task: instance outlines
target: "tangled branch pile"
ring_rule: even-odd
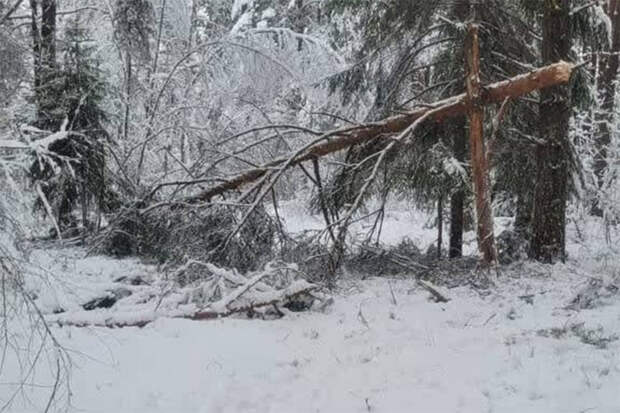
[[[128,208],[121,213],[95,241],[95,251],[119,256],[138,255],[149,257],[161,263],[180,265],[189,260],[208,261],[220,266],[237,269],[243,272],[252,271],[262,267],[273,257],[273,247],[276,228],[271,217],[262,206],[257,207],[235,234],[234,229],[238,226],[242,216],[239,208],[224,206],[212,206],[208,208],[192,208],[176,209],[172,207],[161,208],[147,215],[143,215],[137,208]],[[200,277],[189,269],[182,282],[187,283]]]

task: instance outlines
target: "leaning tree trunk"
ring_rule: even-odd
[[[616,93],[616,87],[615,82],[617,77],[619,65],[620,41],[620,0],[609,0],[607,12],[612,24],[611,43],[608,51],[602,53],[597,60],[599,70],[598,89],[599,95],[601,100],[600,105],[600,109],[595,118],[596,123],[594,171],[597,181],[596,183],[599,190],[603,189],[604,183],[605,173],[608,163],[608,148],[611,143],[613,114],[614,110],[614,104]],[[596,196],[592,211],[594,215],[603,216],[603,207]]]
[[[568,135],[570,115],[570,92],[568,87],[556,86],[541,91],[540,100],[540,115],[539,124],[542,143],[538,144],[536,150],[537,178],[534,196],[533,226],[530,255],[541,262],[552,262],[565,259],[565,235],[569,172],[569,148]],[[543,59],[546,64],[560,60],[568,60],[571,44],[570,5],[568,1],[546,0],[543,21],[543,38],[542,49]]]

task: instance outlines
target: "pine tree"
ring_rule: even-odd
[[[82,206],[82,224],[88,226],[88,204],[91,199],[95,199],[99,207],[102,207],[105,190],[104,170],[105,166],[104,141],[107,137],[104,125],[106,117],[101,105],[104,95],[103,76],[98,67],[98,62],[94,55],[94,49],[89,43],[87,31],[79,26],[79,21],[76,17],[75,23],[67,28],[61,52],[63,56],[63,64],[53,80],[54,88],[48,88],[48,100],[56,102],[46,118],[47,126],[54,127],[50,131],[55,132],[63,128],[66,133],[65,137],[50,144],[48,150],[51,156],[42,161],[37,159],[30,168],[31,177],[40,183],[46,198],[56,206],[57,219],[61,229],[74,225],[71,214],[79,201]]]

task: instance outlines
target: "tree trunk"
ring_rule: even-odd
[[[443,198],[444,198],[443,194],[439,194],[437,205],[438,223],[438,229],[437,252],[437,260],[441,260],[442,255],[443,235]]]
[[[57,122],[50,112],[56,104],[52,91],[52,83],[57,74],[56,71],[56,46],[55,42],[56,34],[56,0],[30,0],[30,4],[32,12],[31,19],[31,27],[33,44],[34,68],[34,77],[35,97],[37,109],[37,118],[36,123],[39,128],[49,130],[53,130]],[[38,11],[39,5],[41,10],[41,21],[40,26],[37,24],[39,12]]]
[[[33,75],[34,83],[35,101],[37,106],[37,110],[39,113],[42,101],[41,94],[41,39],[38,24],[38,11],[37,0],[30,0],[31,14],[31,29],[33,57]],[[42,117],[38,112],[37,117],[38,118]]]
[[[457,258],[462,256],[463,233],[464,219],[464,209],[465,193],[461,188],[451,196],[450,209],[450,237],[449,258]],[[464,117],[456,120],[453,130],[453,148],[455,159],[461,163],[465,163],[466,149],[466,126]]]
[[[53,91],[53,84],[54,80],[57,76],[56,65],[56,0],[41,0],[41,47],[40,51],[41,59],[41,77],[40,75],[42,92],[41,118],[39,120],[43,129],[53,130],[57,127],[58,119],[54,119],[52,112],[57,103]]]
[[[82,182],[80,190],[80,196],[82,212],[82,240],[85,244],[86,240],[87,234],[90,230],[90,225],[88,217],[89,215],[89,206],[88,191],[86,187],[86,183]]]
[[[125,109],[123,125],[123,138],[126,143],[128,141],[129,129],[129,124],[131,108],[131,94],[132,70],[133,72],[132,63],[132,57],[130,51],[126,51],[126,62],[125,85]]]
[[[596,183],[599,190],[603,188],[604,184],[605,172],[608,164],[607,155],[612,136],[614,104],[616,92],[616,87],[615,83],[617,76],[619,66],[620,40],[620,0],[609,0],[607,11],[612,24],[612,30],[611,37],[612,43],[608,46],[608,50],[602,53],[598,60],[599,75],[598,84],[598,92],[601,100],[600,104],[600,108],[595,118],[596,125],[594,171],[597,181]],[[603,216],[603,207],[599,202],[597,196],[592,209],[592,213],[599,216]]]
[[[198,1],[199,0],[191,0],[191,10],[190,23],[188,40],[187,49],[189,51],[194,43],[194,37],[196,32],[197,26]]]
[[[469,24],[465,51],[468,70],[466,77],[466,81],[469,104],[469,127],[472,173],[473,184],[476,203],[478,245],[484,264],[489,265],[497,261],[497,254],[495,246],[493,216],[489,186],[488,163],[483,136],[483,129],[484,111],[481,100],[479,45],[478,36],[478,26],[474,24]]]
[[[303,0],[296,0],[295,2],[296,12],[295,31],[300,34],[303,34],[305,29],[304,14],[303,7],[304,9],[304,4]],[[303,50],[303,40],[300,36],[297,41],[297,51],[300,52]]]
[[[543,142],[536,147],[537,169],[537,178],[534,197],[533,226],[530,255],[541,262],[552,262],[565,259],[565,232],[569,171],[569,149],[568,134],[570,114],[570,92],[568,87],[555,86],[541,91],[540,102],[540,133]],[[571,44],[570,1],[546,0],[543,21],[543,34],[542,53],[544,62],[548,63],[568,58]]]
[[[450,202],[450,235],[449,258],[462,258],[465,197],[465,192],[462,188],[452,194]],[[467,123],[465,117],[460,118],[456,118],[453,122],[451,133],[453,137],[453,153],[456,160],[463,165],[466,161],[467,143]],[[475,16],[470,16],[477,11],[472,9],[470,0],[463,0],[452,5],[452,13],[457,22],[462,23]]]

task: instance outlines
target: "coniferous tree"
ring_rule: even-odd
[[[53,117],[48,116],[46,121],[52,132],[62,132],[47,148],[50,156],[35,161],[30,169],[31,177],[40,183],[45,197],[55,205],[58,223],[62,229],[75,224],[70,214],[80,202],[82,207],[82,225],[88,226],[88,204],[93,198],[99,207],[103,206],[105,190],[104,170],[105,166],[104,144],[107,134],[104,125],[106,117],[101,105],[104,95],[103,75],[99,70],[99,65],[86,30],[79,26],[79,21],[76,17],[74,24],[70,24],[66,31],[62,49],[63,65],[56,73],[53,82],[54,88],[48,88],[49,99],[54,101]]]
[[[535,40],[535,31],[514,3],[501,0],[493,0],[488,2],[452,1],[403,5],[398,0],[372,5],[361,2],[334,3],[345,10],[356,9],[364,32],[360,58],[365,63],[364,69],[357,67],[332,80],[337,87],[342,89],[345,104],[353,93],[376,86],[376,93],[373,106],[369,110],[367,119],[380,119],[389,115],[392,110],[402,108],[412,103],[430,102],[462,93],[464,89],[464,61],[463,48],[465,23],[471,20],[481,24],[482,83],[499,81],[537,66],[537,59],[530,46]],[[495,148],[496,181],[494,190],[517,196],[522,188],[530,187],[523,178],[528,170],[523,163],[518,163],[519,149],[530,144],[519,136],[534,133],[526,114],[533,114],[533,104],[525,99],[510,103],[512,109],[503,123]],[[364,179],[364,169],[356,164],[378,150],[376,142],[348,150],[346,161],[352,165],[353,174],[343,168],[329,186],[338,197],[330,203],[336,210],[351,201]],[[461,255],[468,179],[462,168],[446,182],[443,194],[451,197],[451,218],[450,255],[455,258]],[[432,133],[424,139],[442,143],[443,148],[450,147],[453,151],[443,152],[448,165],[468,165],[466,118],[461,117],[434,128]],[[400,157],[411,155],[404,161],[416,170],[415,174],[401,174],[396,180],[406,180],[408,190],[431,196],[425,201],[436,200],[437,191],[424,189],[425,185],[434,186],[437,181],[419,171],[437,171],[436,165],[427,163],[440,158],[415,148],[400,152]],[[420,59],[417,50],[427,48],[433,49],[430,60]],[[416,74],[429,68],[429,82],[419,82],[422,77]],[[381,60],[382,53],[396,57]],[[392,168],[392,176],[396,178],[395,171],[399,168]],[[394,188],[405,188],[398,184]]]
[[[570,143],[568,139],[569,122],[571,114],[570,89],[565,86],[557,86],[540,91],[540,115],[539,122],[541,142],[537,146],[536,153],[537,175],[534,197],[533,230],[530,252],[533,258],[546,262],[552,262],[565,257],[566,210],[568,200],[570,165]],[[569,61],[572,41],[572,26],[570,16],[571,1],[545,0],[544,5],[542,25],[543,32],[542,45],[543,63],[548,64],[562,60]]]

